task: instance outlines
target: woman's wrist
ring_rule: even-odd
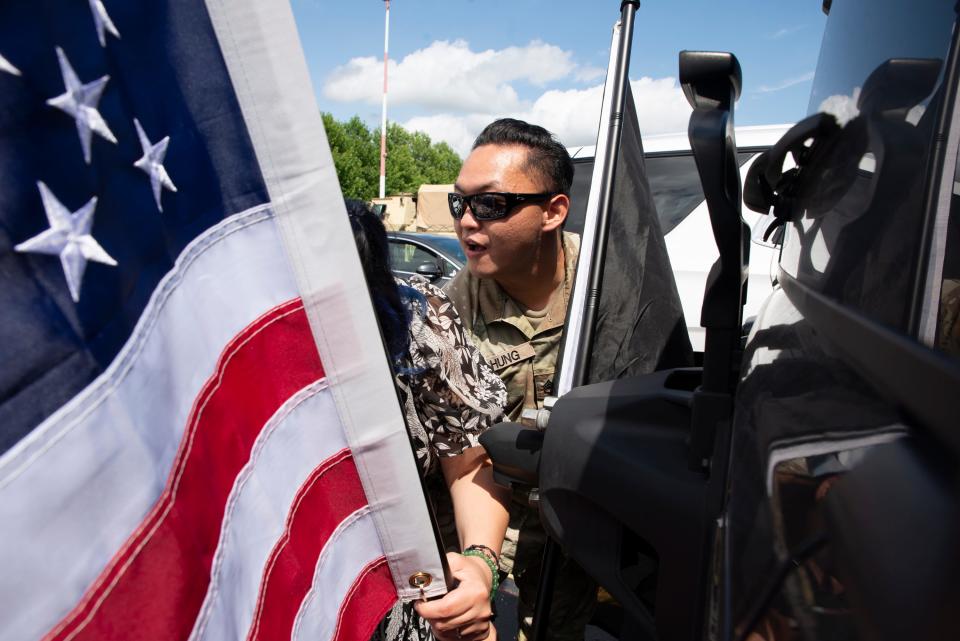
[[[499,555],[491,547],[480,544],[473,544],[465,548],[465,551],[470,550],[476,550],[482,552],[484,556],[492,561],[494,565],[499,565]]]
[[[478,577],[489,590],[491,589],[493,580],[488,563],[482,558],[476,555],[468,554],[464,554],[465,558],[476,568]]]
[[[495,597],[499,584],[499,574],[497,564],[487,553],[473,546],[464,549],[463,556],[472,559],[476,559],[475,564],[482,572],[481,576],[489,577],[489,582],[484,581],[489,588],[491,601]],[[482,568],[487,568],[484,572]]]

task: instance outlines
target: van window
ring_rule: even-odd
[[[666,235],[685,219],[704,199],[698,172],[692,153],[666,155],[650,154],[645,157],[648,180],[657,210],[662,233]],[[742,167],[757,151],[742,151],[737,154],[738,165]]]
[[[699,177],[692,154],[666,156],[646,156],[647,175],[662,231],[666,235],[689,215],[704,199]]]
[[[644,155],[648,182],[657,211],[662,233],[666,235],[685,219],[704,199],[695,161],[690,151],[656,152]],[[574,160],[575,172],[571,195],[571,207],[565,229],[578,234],[582,233],[587,202],[594,165],[594,158]],[[742,166],[759,151],[746,150],[737,153],[738,164]]]

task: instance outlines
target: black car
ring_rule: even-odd
[[[396,275],[406,280],[416,274],[424,277],[438,287],[443,287],[466,264],[466,258],[456,237],[430,234],[399,232],[388,232],[391,267]]]

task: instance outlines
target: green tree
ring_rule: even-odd
[[[340,122],[327,113],[322,113],[323,120],[341,188],[346,197],[367,200],[376,196],[378,192],[379,158],[379,144],[374,142],[372,133],[359,117],[355,116],[348,121]]]
[[[409,132],[397,124],[388,124],[387,131],[386,193],[390,194],[410,192],[415,193],[422,184],[436,184],[453,183],[463,162],[450,146],[443,142],[433,143],[427,134],[420,132]],[[357,115],[345,122],[337,121],[331,114],[322,113],[323,120],[341,188],[346,197],[368,200],[377,196],[379,191],[379,167],[380,129],[370,130]]]

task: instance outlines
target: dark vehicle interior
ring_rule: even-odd
[[[545,430],[503,423],[483,435],[499,483],[539,488],[539,510],[556,547],[548,547],[534,624],[549,617],[552,580],[549,558],[561,550],[581,564],[621,605],[623,618],[611,631],[622,639],[765,641],[795,639],[954,639],[960,598],[960,423],[954,399],[960,391],[960,298],[957,239],[960,216],[956,171],[960,132],[956,103],[959,76],[956,8],[948,3],[824,2],[829,17],[808,116],[751,166],[742,200],[753,210],[770,215],[768,234],[782,239],[779,283],[748,337],[741,324],[751,232],[742,220],[738,153],[733,131],[734,107],[743,86],[739,62],[731,53],[684,51],[679,56],[679,78],[691,108],[690,143],[720,257],[709,274],[700,321],[708,334],[702,367],[688,367],[683,347],[668,330],[644,335],[659,355],[642,367],[586,369],[578,385],[552,402]],[[621,24],[629,26],[639,3],[621,2]],[[642,208],[661,238],[664,225],[652,204]],[[847,117],[834,108],[847,95]],[[656,255],[639,266],[650,270]]]

